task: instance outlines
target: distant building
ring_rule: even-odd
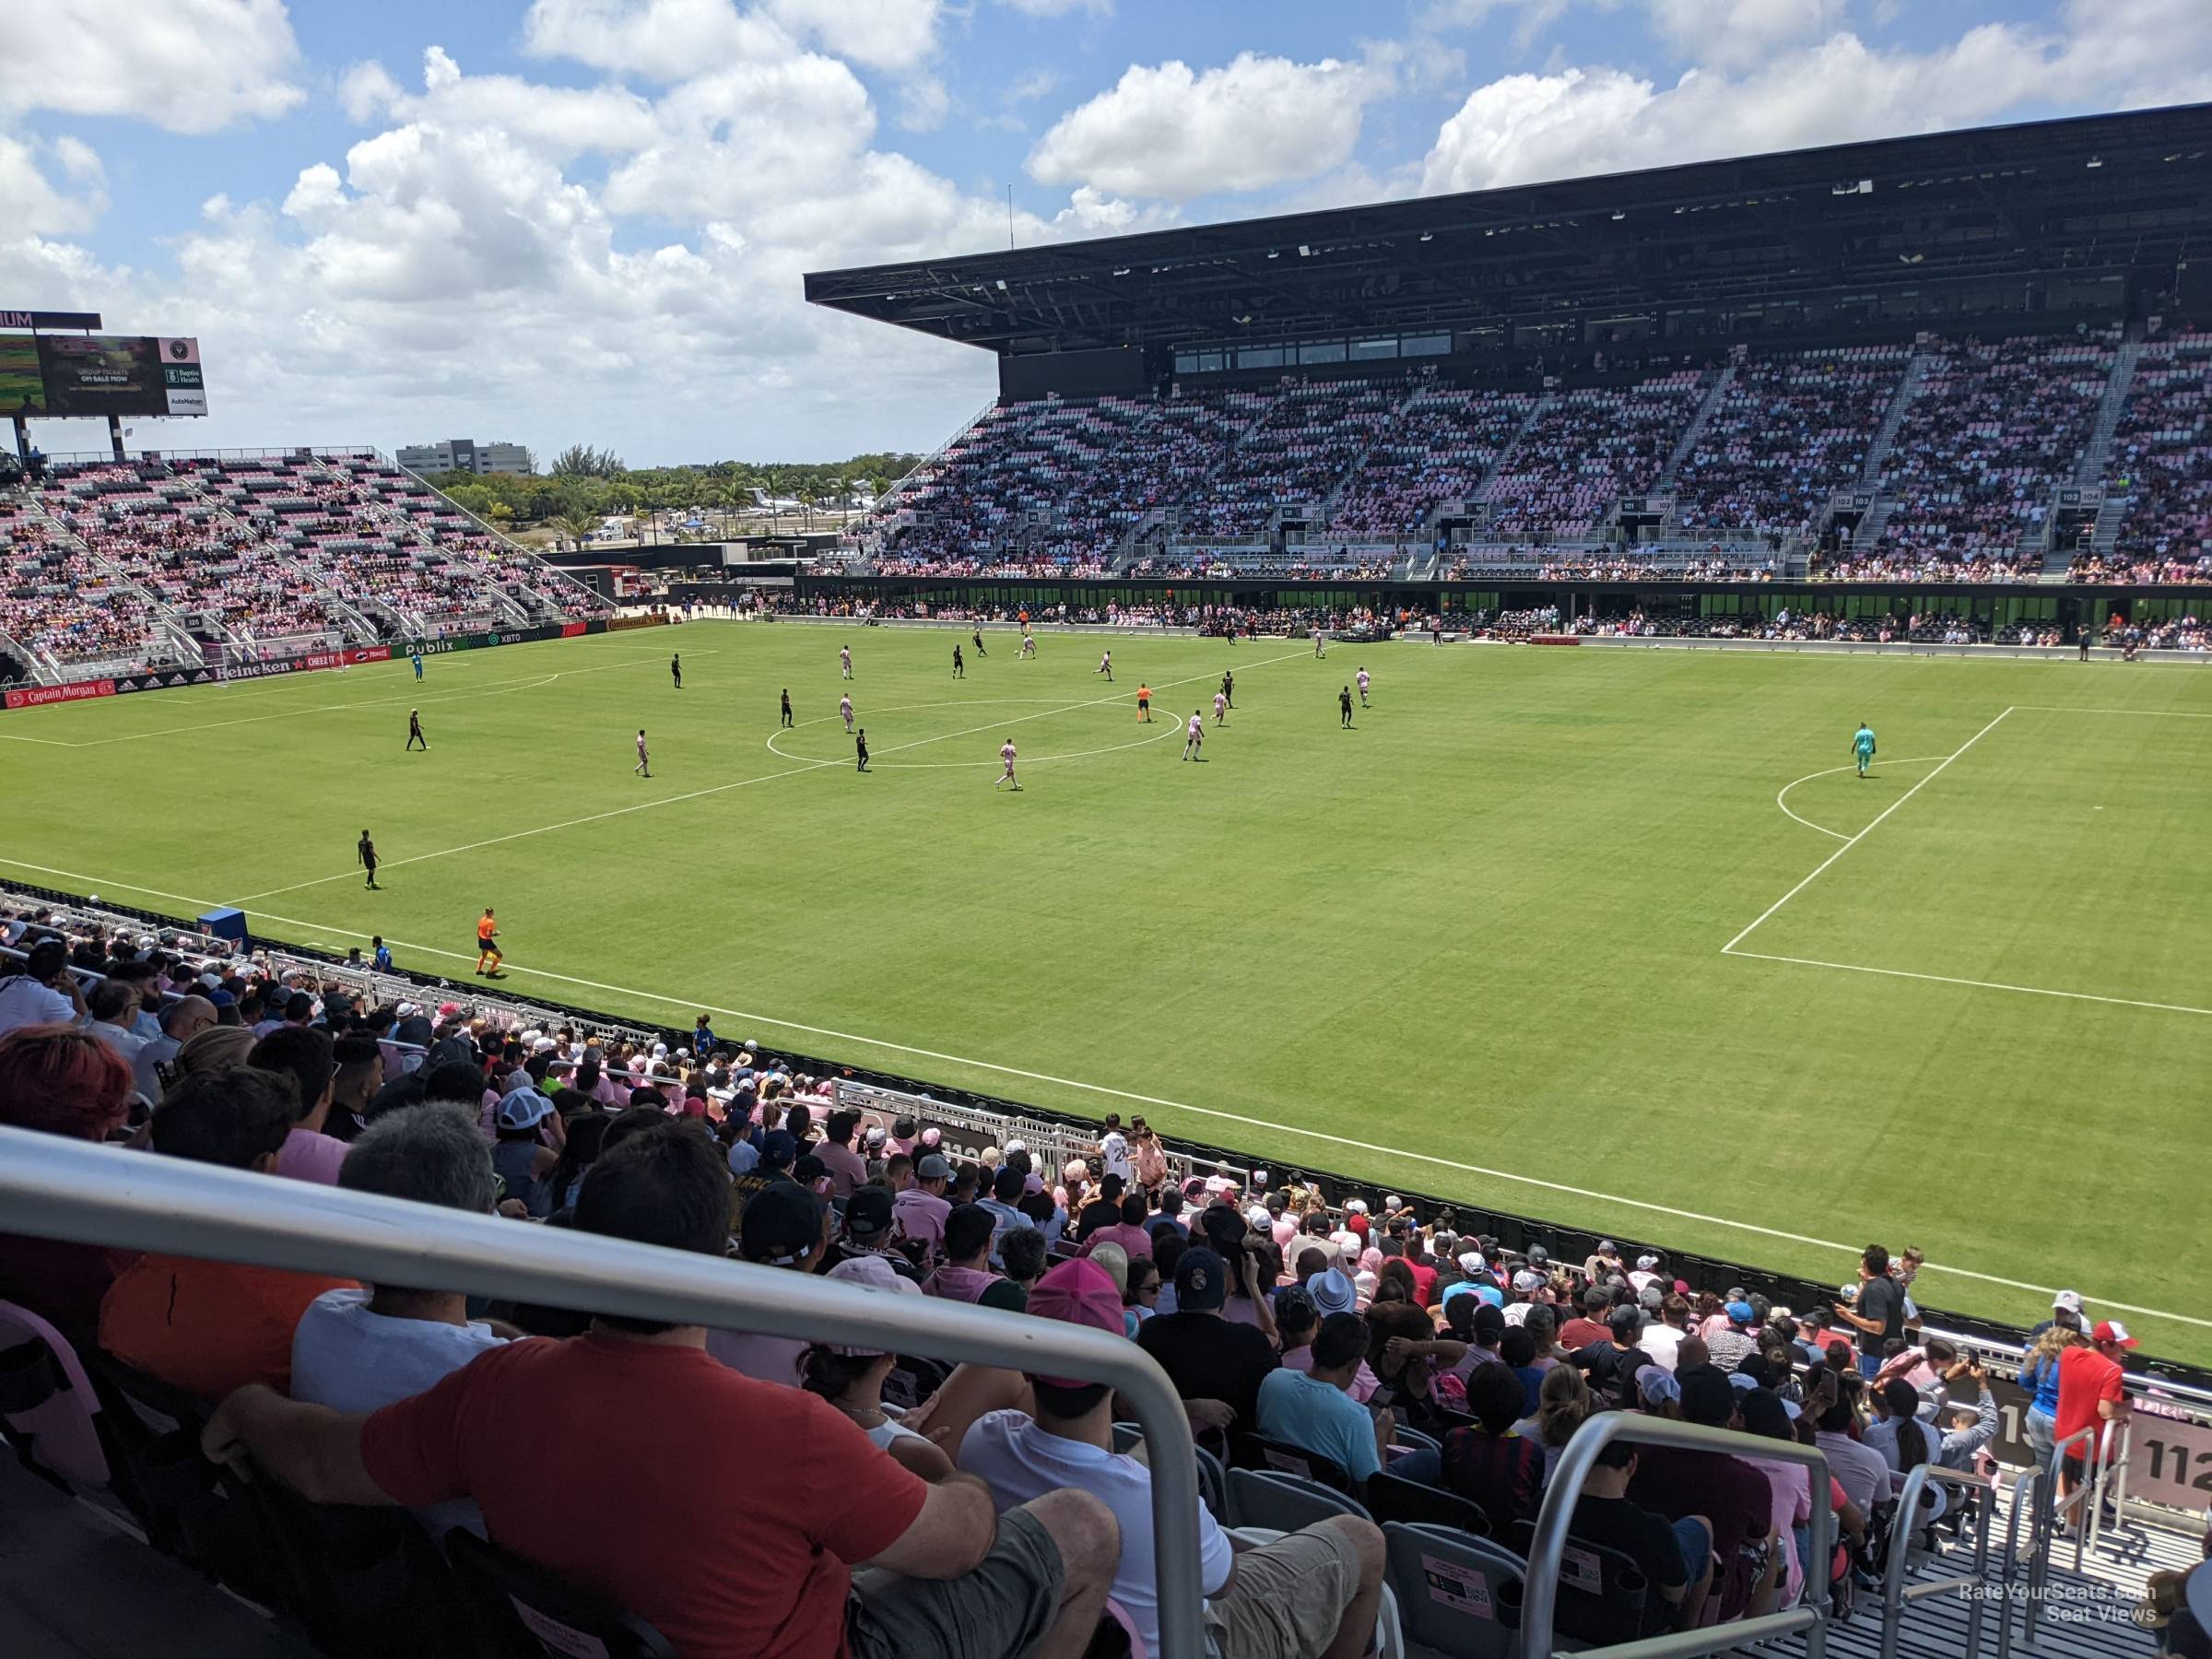
[[[396,458],[400,465],[418,474],[429,476],[458,471],[478,475],[494,474],[528,475],[532,470],[531,455],[526,447],[510,442],[479,443],[472,440],[457,439],[435,443],[400,447]]]

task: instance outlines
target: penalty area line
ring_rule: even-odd
[[[1732,949],[1727,954],[1741,958],[1963,986],[2134,1007],[2155,1011],[2212,1017],[2212,1008],[2171,1004],[2051,988],[1985,981],[1909,971]]]

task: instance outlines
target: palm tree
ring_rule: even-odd
[[[573,538],[578,551],[582,549],[589,535],[597,526],[599,522],[595,515],[579,500],[564,507],[557,521]]]

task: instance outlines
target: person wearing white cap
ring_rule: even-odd
[[[882,1389],[898,1356],[864,1347],[817,1343],[806,1348],[799,1360],[801,1387],[825,1399],[858,1425],[877,1446],[888,1449],[892,1441],[903,1438],[930,1443],[883,1410]],[[919,1285],[900,1276],[879,1253],[848,1257],[828,1270],[826,1277],[891,1295],[922,1295]],[[950,1473],[951,1463],[934,1444],[930,1447],[944,1463],[944,1473]]]

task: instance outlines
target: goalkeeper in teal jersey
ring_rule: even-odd
[[[1863,778],[1868,775],[1868,767],[1876,753],[1876,736],[1870,726],[1863,723],[1854,735],[1852,747],[1855,758],[1858,775]]]

